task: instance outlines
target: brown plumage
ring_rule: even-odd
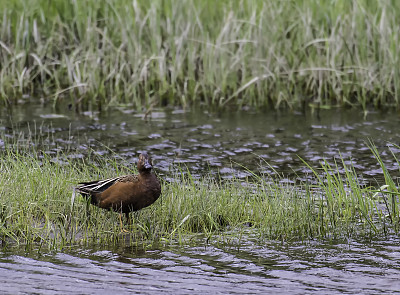
[[[151,172],[152,168],[152,162],[150,156],[146,153],[140,154],[137,166],[139,173],[138,175],[127,175],[115,178],[88,182],[82,182],[75,190],[81,194],[81,195],[90,200],[91,204],[104,209],[111,209],[119,213],[125,213],[128,220],[130,212],[137,211],[154,203],[159,197],[161,193],[161,188],[160,183],[155,174]]]

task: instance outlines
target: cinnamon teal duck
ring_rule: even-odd
[[[91,204],[104,209],[114,210],[120,214],[121,231],[123,231],[121,214],[124,213],[128,221],[129,213],[136,211],[151,205],[158,199],[161,193],[161,186],[159,181],[155,174],[151,171],[153,167],[151,157],[146,153],[140,154],[137,166],[139,175],[127,175],[109,179],[86,182],[81,182],[74,190],[90,201]]]

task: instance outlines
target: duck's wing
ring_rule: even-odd
[[[100,193],[104,191],[110,187],[117,182],[132,182],[137,181],[137,177],[134,175],[127,175],[123,176],[96,181],[84,182],[79,183],[80,185],[75,188],[76,191],[84,195],[90,195],[96,193]]]

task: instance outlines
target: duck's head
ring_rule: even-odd
[[[137,166],[139,172],[150,172],[153,167],[151,157],[145,152],[144,152],[139,155],[139,158]]]

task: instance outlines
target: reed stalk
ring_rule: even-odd
[[[0,2],[0,102],[6,105],[30,101],[47,101],[55,104],[68,103],[78,109],[102,109],[117,105],[141,109],[153,106],[176,105],[182,106],[199,105],[240,108],[247,107],[261,108],[267,106],[275,108],[357,106],[366,110],[371,107],[398,107],[400,42],[398,26],[400,3],[394,0],[378,1],[363,0],[357,1],[336,0],[323,2],[315,0],[285,1],[212,1],[182,0],[132,1],[122,0],[94,1],[33,0],[28,2],[21,0],[9,0]]]

